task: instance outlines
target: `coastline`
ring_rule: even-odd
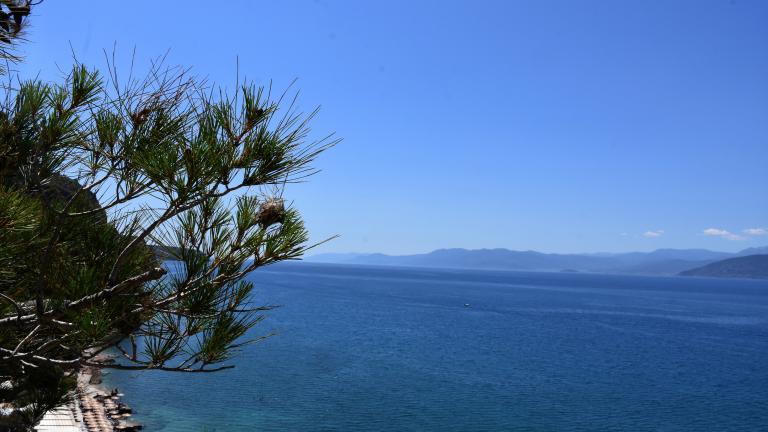
[[[79,411],[76,416],[87,432],[104,432],[123,431],[127,432],[138,431],[144,428],[141,424],[131,421],[132,409],[120,401],[122,396],[117,389],[107,389],[103,384],[102,371],[97,368],[85,367],[78,373],[77,382],[77,401],[75,405]]]
[[[102,372],[97,368],[85,367],[78,372],[77,379],[77,384],[74,396],[69,402],[47,412],[34,429],[39,432],[131,432],[141,430],[144,426],[131,420],[132,409],[120,401],[122,396],[117,389],[108,389],[103,385]],[[103,356],[102,361],[110,359]]]

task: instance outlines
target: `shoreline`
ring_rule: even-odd
[[[76,407],[79,412],[74,414],[88,432],[110,432],[121,431],[130,432],[142,430],[143,425],[130,420],[133,410],[121,401],[122,394],[116,389],[107,389],[103,384],[101,369],[90,367],[84,367],[77,375]]]
[[[103,385],[102,372],[99,368],[85,367],[77,373],[77,382],[73,397],[66,403],[47,412],[33,429],[38,432],[133,432],[143,429],[143,425],[130,420],[132,409],[120,401],[121,395],[117,389],[110,390]],[[102,361],[108,361],[109,357],[102,357]]]

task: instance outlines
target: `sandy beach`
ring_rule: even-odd
[[[102,373],[98,368],[86,367],[78,373],[76,395],[69,403],[48,412],[43,418],[35,429],[39,432],[100,432],[137,431],[143,429],[141,425],[130,420],[132,409],[120,401],[121,395],[117,389],[107,389],[102,383]]]
[[[142,426],[129,420],[133,411],[126,405],[120,401],[121,395],[117,389],[107,390],[102,384],[102,377],[100,369],[86,367],[78,375],[77,395],[82,418],[87,430],[91,432],[134,431],[140,430]]]

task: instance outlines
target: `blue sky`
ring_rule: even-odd
[[[36,9],[21,72],[55,80],[71,64],[70,45],[83,63],[104,66],[103,49],[117,44],[117,55],[128,60],[134,47],[141,62],[170,50],[169,63],[192,66],[195,72],[225,86],[234,84],[238,56],[241,76],[282,89],[296,78],[303,108],[323,107],[314,127],[317,137],[333,130],[345,140],[316,163],[323,171],[310,182],[289,188],[286,194],[303,213],[315,240],[339,233],[341,237],[316,251],[414,253],[445,247],[533,249],[551,252],[621,251],[700,247],[727,251],[768,244],[768,30],[768,2],[759,0],[559,1],[237,1],[221,2],[165,1],[105,2],[48,0]]]

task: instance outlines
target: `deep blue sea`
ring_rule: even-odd
[[[728,279],[414,269],[290,263],[263,268],[254,273],[257,303],[280,304],[257,329],[254,336],[276,331],[279,335],[245,349],[235,360],[236,369],[215,374],[111,373],[109,383],[119,387],[148,431],[713,431],[768,431],[768,282]]]

